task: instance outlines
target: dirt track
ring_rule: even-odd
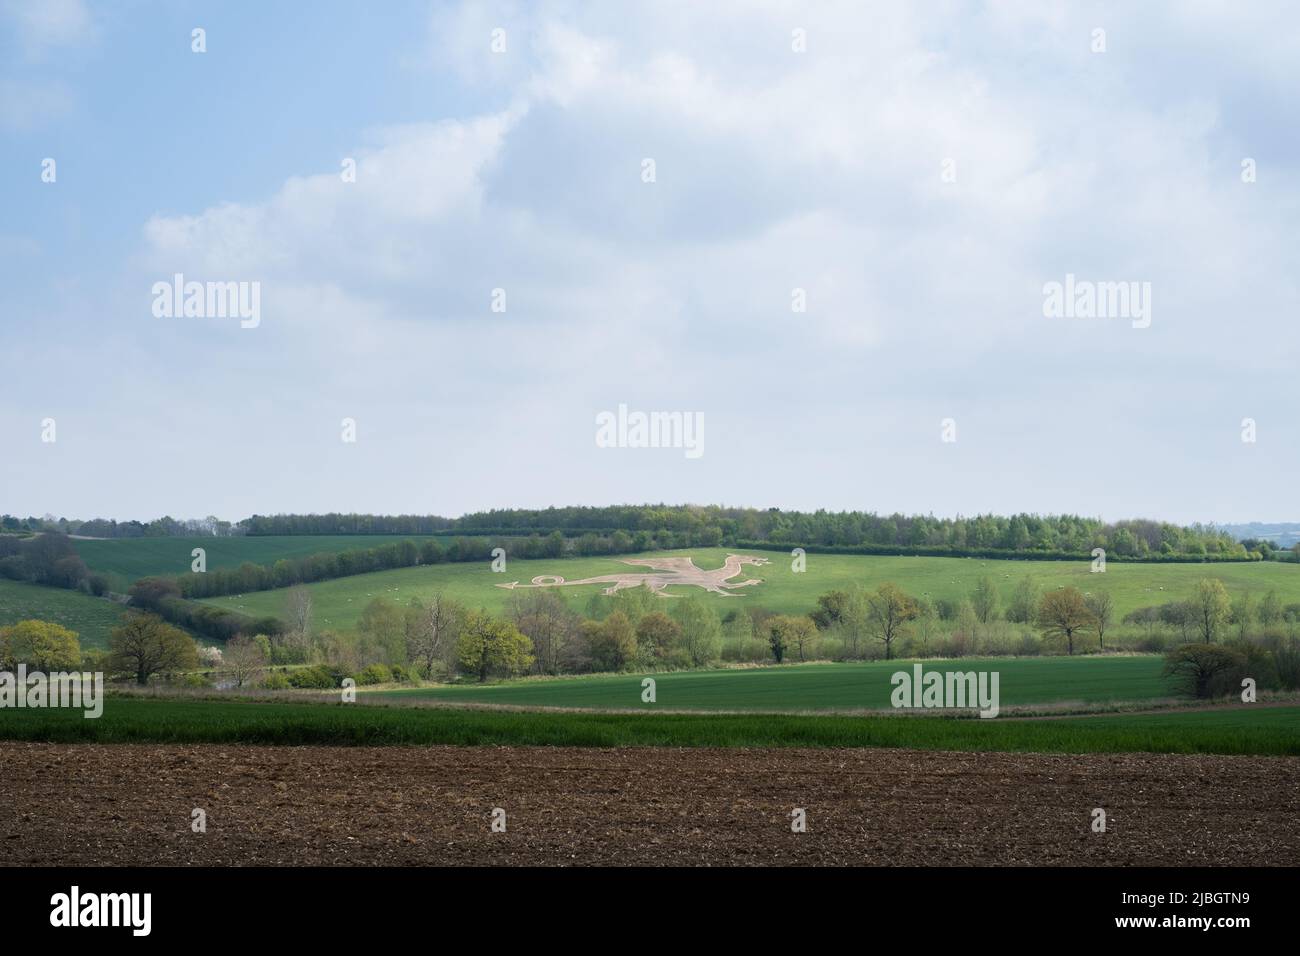
[[[1005,864],[1294,865],[1300,863],[1300,758],[1142,755],[963,754],[881,750],[731,750],[402,747],[364,748],[159,745],[55,745],[0,742],[0,845],[4,864],[411,864],[709,864]],[[1108,812],[1108,833],[1094,835],[1088,826],[1095,806]],[[791,833],[789,812],[797,806],[807,809],[807,833]],[[492,808],[506,809],[507,833],[490,832]],[[191,809],[207,810],[207,833],[191,832]]]

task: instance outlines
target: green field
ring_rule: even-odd
[[[79,711],[0,709],[0,739],[69,742],[247,743],[277,745],[456,745],[797,747],[902,747],[937,750],[1086,753],[1101,752],[1207,753],[1273,755],[1300,754],[1300,707],[1273,707],[1034,720],[949,719],[940,717],[538,713],[447,708],[413,708],[334,704],[110,697],[100,719],[85,719]]]
[[[990,576],[999,588],[1005,606],[1021,576],[1031,575],[1043,589],[1072,585],[1086,591],[1104,589],[1113,593],[1118,618],[1137,607],[1189,597],[1200,577],[1219,577],[1232,594],[1248,589],[1257,597],[1274,588],[1284,603],[1300,602],[1300,564],[1265,562],[1230,564],[1146,564],[1109,562],[1106,573],[1091,573],[1089,562],[1012,561],[957,558],[807,555],[807,572],[793,573],[787,553],[748,552],[771,559],[771,565],[745,568],[746,575],[763,579],[763,584],[743,590],[740,597],[712,595],[695,588],[670,588],[668,594],[700,594],[720,612],[751,604],[784,613],[803,613],[815,608],[817,596],[831,590],[892,581],[911,594],[937,600],[967,597],[983,574]],[[440,591],[471,606],[500,612],[513,592],[493,585],[513,581],[527,583],[536,575],[557,574],[569,580],[598,575],[637,570],[614,558],[510,560],[505,574],[492,572],[486,563],[450,563],[366,574],[309,585],[314,594],[316,627],[351,630],[368,602],[379,595],[403,604],[413,596],[425,600]],[[210,603],[257,616],[284,614],[285,593],[279,590],[210,599]],[[655,555],[691,555],[702,568],[720,567],[728,549],[692,549]],[[602,589],[596,585],[558,588],[577,611]]]
[[[0,578],[0,625],[10,624],[23,619],[36,619],[52,621],[77,632],[82,648],[106,648],[109,632],[120,623],[120,618],[126,609],[120,605],[76,591],[17,582]]]
[[[423,540],[422,536],[402,535],[343,535],[327,536],[289,535],[284,536],[190,537],[170,537],[75,540],[77,551],[91,570],[108,575],[114,583],[114,590],[125,590],[126,585],[141,577],[153,575],[177,575],[190,572],[193,548],[205,548],[207,567],[211,570],[236,567],[245,562],[270,565],[281,559],[300,558],[322,553],[372,548],[389,542],[405,540]]]
[[[363,692],[366,697],[522,706],[606,709],[749,711],[793,711],[889,709],[892,674],[902,669],[912,674],[912,661],[828,663],[656,674],[656,703],[642,703],[641,675],[612,675],[551,679],[527,679],[486,686],[458,685],[406,690]],[[1158,655],[1135,656],[968,659],[923,663],[924,670],[998,672],[1000,706],[1091,704],[1149,701],[1172,696],[1168,682],[1160,676],[1163,661]]]

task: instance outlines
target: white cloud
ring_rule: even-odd
[[[29,56],[38,57],[53,49],[79,45],[94,37],[95,25],[89,9],[84,0],[5,0],[0,5],[0,13],[13,24],[22,41]]]
[[[1231,7],[1203,4],[1175,25],[1167,12],[1107,11],[1108,53],[1088,53],[1093,14],[1058,5],[1000,2],[981,20],[963,6],[679,2],[653,5],[437,5],[429,68],[450,73],[490,102],[479,114],[376,130],[357,151],[358,182],[342,183],[332,156],[315,171],[290,175],[272,198],[154,216],[144,228],[143,273],[263,281],[263,327],[248,360],[269,372],[289,355],[324,394],[382,409],[393,432],[421,436],[433,421],[439,445],[469,449],[440,480],[459,507],[613,499],[714,500],[929,510],[1112,509],[1165,515],[1161,489],[1143,488],[1135,476],[1092,493],[1041,455],[1066,426],[1087,436],[1118,435],[1123,447],[1091,449],[1099,466],[1142,453],[1141,427],[1114,433],[1100,419],[1126,410],[1114,389],[1137,389],[1145,413],[1178,424],[1167,403],[1188,385],[1186,369],[1209,366],[1248,382],[1254,363],[1280,361],[1295,348],[1279,344],[1260,357],[1242,341],[1288,343],[1296,296],[1289,257],[1297,192],[1283,175],[1248,188],[1237,177],[1238,137],[1261,126],[1193,75],[1152,76],[1142,53],[1172,30],[1196,50],[1226,43],[1224,85],[1247,89],[1283,71],[1295,37],[1271,37],[1258,67],[1236,49],[1267,21],[1235,26]],[[588,456],[583,440],[593,411],[627,401],[644,407],[698,409],[713,415],[706,467]],[[1152,281],[1156,293],[1152,329],[1050,324],[1041,315],[1041,285],[1068,272],[1095,279]],[[963,460],[977,472],[968,491],[945,499],[954,476],[929,434],[950,413],[986,442]],[[1196,462],[1204,426],[1184,422],[1167,442],[1174,468]],[[526,490],[492,456],[530,455]],[[796,476],[755,467],[807,458],[815,467]],[[1018,468],[1022,484],[1005,491],[991,469]],[[489,294],[505,287],[509,312],[490,313]],[[493,28],[507,30],[507,54],[489,51]],[[790,51],[792,28],[807,30],[808,53]],[[808,312],[790,311],[793,288],[807,290]],[[656,159],[658,182],[640,181],[643,158]],[[955,161],[956,183],[941,179],[944,159]]]

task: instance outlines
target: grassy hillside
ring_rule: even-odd
[[[141,699],[111,697],[100,719],[88,720],[73,709],[0,709],[0,739],[55,741],[373,745],[452,745],[796,747],[903,747],[938,750],[1049,752],[1139,752],[1249,754],[1300,754],[1300,707],[1234,708],[1220,710],[1036,720],[995,720],[884,716],[878,717],[544,713],[306,703],[265,703],[248,701]]]
[[[22,583],[0,578],[0,626],[31,618],[52,621],[77,632],[82,648],[107,648],[108,633],[116,626],[125,608],[117,604],[70,590]]]
[[[1001,591],[1004,606],[1021,576],[1031,575],[1043,589],[1072,585],[1084,591],[1103,589],[1113,592],[1118,618],[1136,607],[1188,597],[1201,577],[1218,577],[1232,593],[1248,589],[1258,597],[1275,588],[1285,603],[1300,602],[1300,565],[1265,562],[1233,564],[1158,564],[1110,563],[1105,573],[1090,573],[1090,562],[1003,561],[959,558],[807,555],[807,572],[793,573],[789,556],[781,552],[747,552],[772,559],[768,566],[745,568],[749,576],[763,579],[764,584],[743,590],[740,597],[713,596],[694,588],[670,588],[668,594],[700,594],[721,612],[742,604],[755,604],[778,612],[801,613],[813,609],[818,595],[834,589],[892,581],[914,595],[954,599],[970,594],[981,575],[989,575]],[[536,575],[557,574],[569,579],[638,570],[614,558],[509,561],[506,574],[492,572],[486,563],[433,565],[350,577],[311,585],[315,597],[316,625],[345,631],[353,628],[366,603],[379,595],[404,603],[414,596],[425,600],[439,590],[473,607],[501,611],[512,592],[493,585],[513,581],[527,583]],[[256,615],[283,614],[285,595],[280,590],[211,599],[211,603]],[[702,568],[718,568],[728,551],[724,549],[695,549],[657,554],[691,555]],[[577,610],[602,589],[598,585],[559,588]]]
[[[289,536],[217,537],[170,537],[96,540],[79,540],[75,542],[79,554],[92,570],[109,575],[118,591],[137,578],[152,575],[174,575],[190,572],[193,548],[204,547],[208,569],[236,567],[245,562],[269,565],[282,558],[299,558],[321,553],[371,548],[393,541],[422,540],[419,536],[393,535],[350,535],[324,536],[293,535]]]
[[[755,711],[876,709],[890,707],[891,675],[900,669],[912,673],[912,662],[814,664],[744,669],[681,672],[652,675],[656,681],[656,703],[641,702],[641,675],[607,675],[561,679],[532,679],[485,686],[450,686],[369,693],[366,697],[488,703],[506,705],[617,709],[751,710]],[[1001,706],[1074,702],[1137,701],[1171,696],[1168,682],[1160,677],[1162,658],[1152,655],[1130,657],[969,659],[923,663],[924,671],[998,671]]]

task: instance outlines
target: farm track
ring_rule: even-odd
[[[654,865],[1295,865],[1300,863],[1300,758],[1167,755],[1057,755],[871,750],[453,747],[271,747],[211,745],[61,745],[3,742],[0,746],[0,843],[4,864],[237,865]],[[797,806],[807,809],[807,833],[791,833],[789,812]],[[1094,835],[1088,826],[1096,806],[1108,812],[1108,832]],[[493,807],[506,809],[507,833],[489,832]],[[189,828],[194,807],[207,811],[207,833]]]

